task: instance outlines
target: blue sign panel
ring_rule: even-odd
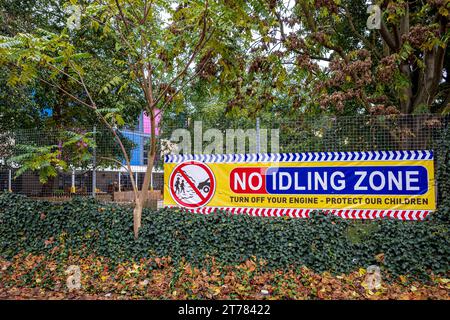
[[[420,195],[425,194],[428,190],[428,173],[426,168],[422,166],[359,166],[357,167],[269,167],[266,172],[266,189],[269,194],[345,194],[352,195],[356,194],[375,195]]]

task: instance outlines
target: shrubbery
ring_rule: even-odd
[[[346,273],[373,264],[378,264],[393,276],[408,274],[423,278],[429,273],[444,274],[449,271],[450,244],[448,222],[437,211],[424,221],[416,222],[390,220],[360,221],[345,220],[334,216],[315,213],[311,219],[262,218],[222,213],[200,215],[165,209],[157,211],[144,210],[139,240],[133,240],[132,209],[112,204],[103,204],[91,199],[75,199],[69,202],[53,203],[32,200],[19,195],[5,193],[0,195],[0,253],[3,258],[10,258],[21,251],[38,254],[58,251],[63,257],[71,254],[84,255],[93,254],[105,257],[114,262],[144,258],[170,256],[175,262],[182,258],[194,265],[205,265],[213,255],[217,262],[225,264],[238,264],[252,257],[264,260],[267,268],[285,268],[304,265],[318,272]]]

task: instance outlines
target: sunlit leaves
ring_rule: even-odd
[[[28,145],[19,145],[16,147],[24,153],[10,158],[8,161],[11,165],[21,164],[20,168],[15,172],[15,177],[17,177],[29,170],[34,171],[38,171],[39,175],[39,179],[41,183],[45,183],[51,177],[57,176],[57,168],[64,170],[68,168],[66,162],[60,159],[61,153],[56,146],[35,147]]]
[[[110,81],[106,83],[104,87],[100,90],[100,93],[102,93],[102,92],[106,94],[110,92],[112,88],[116,87],[117,86],[123,82],[123,80],[122,78],[118,76],[114,76]]]
[[[69,165],[74,166],[84,166],[92,158],[89,149],[95,145],[89,133],[83,134],[68,131],[61,134],[58,144],[43,145],[38,145],[31,142],[27,144],[16,144],[14,155],[7,159],[8,164],[13,167],[19,167],[15,174],[15,178],[29,170],[39,172],[40,183],[45,183],[49,178],[57,176],[59,170],[63,172],[69,169]]]

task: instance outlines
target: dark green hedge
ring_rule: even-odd
[[[384,262],[382,266],[390,275],[410,274],[423,278],[432,272],[441,274],[448,273],[450,252],[448,222],[438,212],[424,222],[405,222],[392,220],[352,221],[316,213],[309,219],[257,218],[244,215],[229,215],[222,213],[203,215],[184,213],[167,209],[156,211],[144,210],[142,227],[139,239],[135,242],[132,231],[132,209],[112,204],[102,204],[90,199],[75,199],[71,202],[57,203],[34,201],[22,196],[4,193],[0,195],[0,256],[9,258],[19,252],[48,253],[57,245],[62,257],[71,253],[82,255],[92,253],[110,258],[112,262],[154,256],[170,256],[176,261],[182,257],[194,264],[202,264],[213,255],[220,263],[237,264],[253,256],[267,260],[267,268],[292,267],[304,265],[320,272],[329,271],[335,273],[348,272],[377,263],[375,256],[384,252]]]

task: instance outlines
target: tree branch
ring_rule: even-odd
[[[350,26],[350,27],[355,35],[368,47],[369,47],[372,52],[376,55],[378,59],[381,59],[381,56],[377,49],[362,35],[357,31],[353,21],[353,19],[347,7],[345,5],[344,7],[344,11],[347,18],[349,22]]]
[[[206,0],[205,7],[205,12],[203,18],[203,26],[201,34],[199,40],[192,53],[184,68],[169,82],[165,88],[154,101],[154,105],[158,105],[157,104],[165,95],[169,89],[172,85],[174,83],[181,77],[184,75],[196,56],[204,44],[204,40],[206,35],[207,29],[207,15],[208,3]]]
[[[101,114],[97,109],[95,105],[91,105],[87,103],[70,93],[66,90],[52,83],[41,78],[37,78],[41,81],[59,90],[81,104],[93,110],[97,115],[113,134],[115,136],[116,140],[120,147],[127,164],[129,171],[132,172],[130,159],[129,158],[125,148],[121,140],[116,131]],[[137,186],[131,174],[130,178],[136,197],[137,195]],[[85,93],[89,95],[88,92]],[[92,102],[91,98],[90,99]]]
[[[396,43],[393,36],[392,36],[383,20],[381,20],[381,24],[380,33],[383,39],[390,49],[394,52],[396,52],[398,49],[396,45]]]

